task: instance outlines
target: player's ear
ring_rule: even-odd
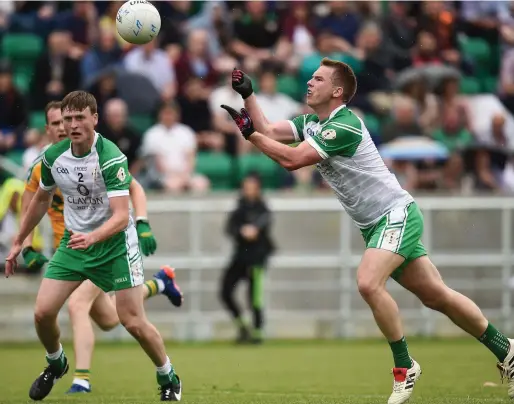
[[[98,113],[96,113],[93,115],[94,125],[95,127],[98,123],[98,117],[99,117]]]
[[[341,98],[343,95],[343,88],[341,87],[335,87],[333,90],[333,96],[336,98]]]

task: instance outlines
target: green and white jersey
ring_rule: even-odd
[[[132,179],[128,169],[127,158],[114,143],[95,132],[95,138],[90,152],[82,156],[73,155],[71,147],[71,141],[67,139],[53,145],[45,151],[42,161],[40,187],[47,191],[51,191],[57,186],[62,192],[64,199],[64,217],[66,229],[73,232],[88,233],[99,227],[111,217],[112,213],[109,203],[109,198],[129,195],[129,186]]]
[[[389,171],[378,152],[363,121],[344,105],[333,111],[328,118],[322,121],[314,114],[307,114],[299,116],[290,121],[297,142],[305,140],[311,144],[323,159],[317,166],[318,171],[334,191],[343,207],[358,227],[364,229],[372,226],[391,210],[400,206],[404,206],[413,201],[412,196],[402,188],[394,175]]]

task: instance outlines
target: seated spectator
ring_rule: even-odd
[[[121,1],[110,1],[108,6],[106,10],[102,16],[99,20],[99,27],[100,31],[114,32],[115,37],[118,47],[124,51],[128,50],[132,45],[121,37],[117,31],[116,26],[116,19],[117,13],[120,7],[124,3]]]
[[[118,96],[118,92],[116,84],[116,79],[115,74],[110,72],[101,73],[91,85],[89,90],[95,97],[97,101],[98,112],[100,117],[102,116],[105,105],[109,100]]]
[[[450,77],[442,80],[435,90],[436,95],[438,95],[438,108],[440,117],[447,109],[457,109],[461,125],[469,131],[471,132],[471,121],[466,97],[459,93],[459,88],[460,82],[458,78]]]
[[[319,19],[317,26],[318,29],[330,30],[335,36],[353,46],[356,40],[357,34],[359,30],[361,21],[357,13],[355,13],[350,2],[342,1],[335,1],[327,3],[331,12],[326,16]]]
[[[386,123],[383,128],[381,138],[382,142],[386,143],[400,137],[407,136],[418,136],[422,135],[422,129],[417,119],[415,102],[411,99],[404,96],[398,96],[394,98],[391,116],[391,121]]]
[[[98,75],[104,69],[109,68],[121,63],[122,55],[122,51],[116,42],[115,33],[111,28],[101,28],[99,34],[99,38],[97,44],[89,49],[85,54],[81,62],[82,82],[83,86],[88,86]]]
[[[53,31],[48,38],[48,50],[41,55],[36,62],[34,72],[34,76],[31,85],[31,108],[37,110],[43,110],[45,106],[49,101],[56,100],[60,100],[68,93],[75,90],[80,87],[81,80],[80,67],[80,61],[71,54],[72,44],[71,34],[67,31]]]
[[[44,148],[48,145],[48,141],[44,133],[41,132],[37,129],[30,129],[25,132],[24,139],[24,145],[26,148],[22,156],[22,163],[24,170],[28,170],[31,166],[35,159],[42,153]]]
[[[171,103],[165,103],[160,109],[158,123],[153,126],[144,134],[141,155],[147,162],[147,170],[146,177],[142,180],[143,184],[153,188],[158,188],[173,192],[194,191],[192,192],[206,191],[210,184],[205,177],[195,174],[195,167],[197,144],[196,136],[193,130],[180,122],[180,111],[178,105]]]
[[[131,72],[138,73],[148,78],[160,93],[164,101],[169,101],[176,95],[177,85],[174,68],[167,54],[162,50],[158,48],[158,42],[160,38],[157,38],[152,41],[144,45],[136,47],[127,54],[124,59],[124,65],[127,70]]]
[[[417,37],[417,41],[413,52],[412,65],[415,67],[419,67],[427,65],[439,65],[443,64],[443,60],[441,56],[438,48],[436,39],[432,33],[427,31],[420,31]]]
[[[218,79],[218,75],[213,66],[211,60],[208,50],[208,35],[207,31],[201,30],[194,30],[189,33],[186,50],[185,48],[175,65],[176,78],[178,85],[178,93],[183,95],[184,87],[190,78],[197,78],[201,79],[205,91],[210,92],[213,86],[217,84]]]
[[[437,100],[436,96],[429,91],[427,79],[423,77],[418,78],[410,81],[402,88],[402,94],[414,101],[416,108],[417,120],[422,129],[422,133],[426,135],[430,135],[440,123],[440,117]]]
[[[513,48],[503,53],[501,60],[501,67],[499,85],[498,91],[501,101],[510,112],[510,113],[514,114],[514,48]]]
[[[12,80],[12,69],[10,64],[5,60],[0,63],[0,153],[4,153],[14,148],[23,148],[23,132],[28,122],[28,118],[27,103],[24,96],[17,90]]]
[[[463,126],[458,107],[454,107],[446,110],[443,116],[442,125],[439,129],[435,130],[432,136],[434,140],[444,145],[451,154],[444,166],[443,179],[443,184],[446,189],[460,189],[461,185],[462,176],[464,169],[463,151],[474,143],[474,139],[471,133]]]
[[[128,111],[126,103],[122,100],[117,98],[113,98],[106,102],[97,130],[102,135],[116,144],[122,152],[126,155],[128,163],[129,169],[132,175],[137,175],[141,167],[141,163],[138,154],[141,143],[140,134],[133,129],[128,121]]]

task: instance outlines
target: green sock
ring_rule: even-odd
[[[62,348],[62,346],[61,345],[59,349],[57,352],[50,354],[47,353],[46,357],[47,363],[55,369],[59,371],[64,371],[64,370],[67,365],[67,359],[65,354]]]
[[[157,381],[160,386],[163,386],[169,384],[170,382],[174,383],[178,383],[178,379],[176,375],[173,367],[168,359],[165,365],[157,368],[157,372],[156,373],[157,377]]]
[[[408,369],[412,367],[412,361],[409,354],[408,349],[407,343],[404,336],[399,341],[389,342],[393,355],[395,367],[398,368],[406,368]]]
[[[505,336],[499,331],[491,324],[489,323],[485,331],[482,336],[477,339],[490,350],[497,358],[500,362],[504,361],[509,351],[510,347],[510,343],[506,336]]]

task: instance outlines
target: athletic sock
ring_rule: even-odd
[[[399,341],[389,342],[393,355],[394,363],[396,368],[405,368],[410,369],[412,366],[412,361],[409,354],[408,349],[407,343],[405,337],[402,337]]]
[[[164,282],[160,279],[156,279],[154,280],[149,280],[145,282],[145,286],[146,286],[149,292],[149,293],[148,297],[152,297],[163,292],[165,287]]]
[[[89,389],[90,387],[90,371],[87,369],[76,369],[74,375],[73,384],[76,384]]]
[[[179,381],[178,380],[175,374],[173,366],[172,366],[169,358],[168,356],[166,362],[162,367],[158,367],[156,368],[157,376],[157,381],[160,386],[163,386],[168,384],[172,382],[176,383]]]
[[[493,325],[489,323],[484,333],[478,339],[481,343],[487,347],[497,358],[500,362],[504,361],[510,349],[510,343],[507,337],[497,330]]]
[[[53,368],[59,371],[62,371],[66,365],[66,358],[61,343],[59,346],[59,350],[53,353],[48,353],[47,351],[46,358],[46,359],[49,365]]]

